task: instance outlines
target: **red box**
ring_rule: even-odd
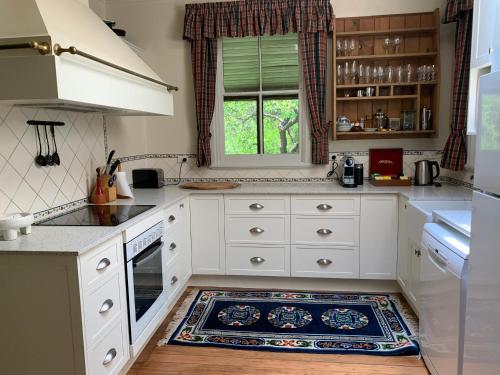
[[[393,149],[369,149],[369,171],[370,175],[374,173],[387,176],[403,176],[403,149],[399,148],[395,148]]]

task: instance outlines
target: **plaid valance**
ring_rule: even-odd
[[[444,12],[442,23],[449,23],[456,22],[461,13],[472,10],[474,2],[473,0],[448,0],[446,7],[445,14]]]
[[[333,30],[333,9],[329,0],[243,0],[237,1],[195,4],[187,4],[184,26],[184,39],[191,40],[200,40],[205,38],[216,39],[220,37],[239,37],[297,33],[329,32]]]

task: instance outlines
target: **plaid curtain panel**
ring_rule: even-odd
[[[300,34],[307,97],[311,120],[313,164],[328,164],[328,126],[325,120],[326,72],[327,59],[326,54],[327,33],[333,30],[333,9],[329,0],[243,0],[237,1],[196,4],[186,4],[183,39],[189,40],[191,45],[198,134],[197,157],[198,166],[211,166],[210,139],[210,126],[213,117],[215,100],[215,89],[217,66],[217,39],[223,37],[241,37],[296,33]]]
[[[325,119],[326,89],[327,44],[327,33],[323,32],[316,32],[314,33],[300,33],[300,39],[306,91],[310,116],[310,120],[312,140],[312,162],[315,164],[328,164],[329,160],[328,124]]]
[[[211,166],[211,161],[210,138],[211,137],[210,126],[213,116],[215,101],[215,91],[217,63],[217,40],[205,38],[205,39],[191,41],[192,68],[193,72],[195,95],[195,101],[197,124],[197,133],[198,137],[197,144],[197,166]]]
[[[452,101],[451,130],[449,137],[444,148],[441,164],[442,167],[456,171],[463,170],[467,159],[467,142],[466,137],[468,96],[470,69],[472,34],[473,8],[473,0],[448,0],[446,9],[443,20],[443,23],[457,22],[456,32],[455,53],[454,84]]]

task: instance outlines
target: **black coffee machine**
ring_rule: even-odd
[[[348,188],[353,188],[357,187],[355,180],[355,161],[353,157],[349,156],[346,156],[341,159],[339,167],[339,182],[343,187]]]

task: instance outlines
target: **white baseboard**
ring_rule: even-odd
[[[396,281],[378,280],[335,279],[305,278],[270,277],[213,275],[193,275],[188,282],[188,286],[201,287],[223,287],[271,289],[307,290],[316,291],[363,292],[374,292],[397,293],[402,292]]]

